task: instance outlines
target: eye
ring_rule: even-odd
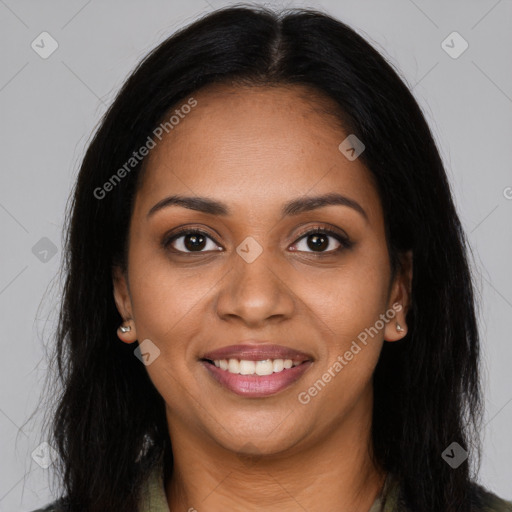
[[[327,228],[320,227],[316,227],[301,234],[297,242],[291,247],[292,251],[317,253],[315,255],[330,254],[336,253],[346,248],[350,248],[352,243],[347,236]],[[199,229],[193,229],[184,227],[163,240],[162,245],[167,249],[171,248],[172,252],[188,254],[223,250],[215,240],[207,233]]]
[[[203,231],[196,229],[185,228],[180,230],[169,238],[165,239],[163,243],[164,247],[168,249],[171,245],[173,252],[190,253],[195,252],[199,253],[214,250],[219,250],[219,247],[210,235]],[[208,247],[208,242],[210,242],[210,247]]]
[[[339,252],[344,249],[352,247],[352,242],[345,236],[330,229],[317,227],[302,234],[297,242],[292,246],[292,250],[299,252],[311,252],[316,253],[319,255],[326,253],[331,254]]]

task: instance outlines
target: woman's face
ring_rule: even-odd
[[[275,453],[317,442],[333,431],[367,428],[371,419],[372,391],[371,379],[384,340],[394,341],[405,335],[404,310],[396,313],[393,303],[405,304],[407,286],[400,275],[392,281],[381,203],[370,174],[359,159],[349,160],[337,146],[350,134],[341,132],[331,117],[315,108],[314,95],[298,87],[229,88],[214,85],[193,95],[198,104],[150,151],[145,175],[136,197],[130,228],[127,279],[118,271],[115,275],[115,298],[123,318],[132,320],[132,332],[118,335],[125,342],[144,341],[149,376],[166,403],[170,435],[196,436],[230,450]],[[248,351],[219,354],[218,359],[242,359],[243,374],[236,376],[237,362],[230,362],[229,371],[203,360],[207,354],[220,348],[245,344]],[[176,195],[192,198],[188,208],[162,200]],[[334,204],[326,205],[317,199],[328,194],[343,196]],[[296,352],[256,352],[274,344]],[[199,212],[202,199],[223,205]],[[316,228],[331,229],[333,233],[303,235]],[[201,230],[204,234],[176,233],[182,228]],[[287,358],[300,365],[282,369]],[[397,321],[403,326],[404,332],[396,332]]]

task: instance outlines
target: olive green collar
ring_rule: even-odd
[[[163,471],[162,464],[160,463],[153,468],[148,477],[143,488],[139,508],[140,512],[170,512],[166,496],[163,478]],[[368,512],[395,512],[398,494],[398,488],[397,481],[389,474],[388,474],[381,492]]]

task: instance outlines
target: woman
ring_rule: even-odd
[[[465,240],[438,151],[418,104],[392,67],[352,29],[325,14],[305,9],[279,14],[260,8],[233,7],[214,12],[169,38],[151,53],[130,76],[104,118],[85,155],[74,194],[67,241],[66,282],[55,356],[63,391],[53,416],[51,442],[60,457],[64,496],[44,510],[94,511],[179,510],[296,511],[512,511],[512,505],[475,484],[481,402],[478,369],[479,344]]]

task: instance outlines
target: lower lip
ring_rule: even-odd
[[[234,374],[220,368],[206,361],[201,361],[213,378],[223,386],[236,394],[246,397],[266,397],[278,393],[292,384],[300,378],[307,370],[311,365],[313,361],[307,361],[299,365],[268,375],[263,376]]]

